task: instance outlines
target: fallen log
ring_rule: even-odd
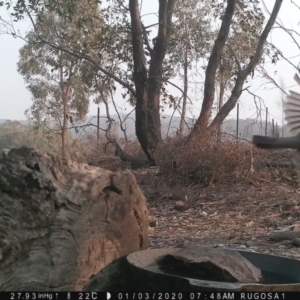
[[[148,247],[148,215],[145,198],[136,181],[135,177],[130,171],[114,172],[91,166],[70,161],[33,149],[23,147],[0,154],[0,291],[80,291],[91,276],[98,273],[101,269],[114,260],[128,254]]]

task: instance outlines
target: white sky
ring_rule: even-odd
[[[23,43],[20,39],[15,39],[10,36],[0,34],[0,119],[25,119],[24,111],[31,106],[30,94],[27,90],[22,77],[18,74],[16,65],[18,60],[18,52]],[[271,116],[279,124],[281,124],[281,109],[279,104],[281,92],[271,84],[260,86],[267,81],[261,79],[257,79],[252,82],[250,90],[263,98],[265,104],[268,108]],[[295,45],[293,41],[285,32],[280,29],[274,29],[269,36],[269,40],[273,42],[282,52],[287,57],[295,57],[292,61],[296,66],[300,61],[300,51]],[[282,59],[275,66],[269,63],[265,67],[268,72],[279,84],[282,79],[287,90],[292,87],[295,89],[295,83],[293,79],[295,69]],[[283,1],[282,7],[279,16],[280,21],[288,28],[293,29],[299,32],[300,12],[290,1]],[[256,113],[253,97],[244,92],[240,99],[240,118],[254,117]],[[145,24],[152,24],[156,22],[156,16],[158,4],[158,0],[144,0],[142,14],[154,13],[145,18]],[[200,100],[193,103],[193,114],[198,117],[201,107],[201,102]],[[18,26],[22,32],[28,31],[29,22],[22,22]],[[97,106],[91,102],[89,115],[95,115],[97,110]],[[117,94],[115,97],[119,106],[125,107],[121,96]],[[273,7],[275,0],[266,1],[269,11]],[[173,82],[182,88],[182,83],[174,78]],[[5,16],[6,14],[4,9],[0,7],[0,15]],[[235,119],[236,113],[236,108],[229,115]],[[174,88],[170,89],[175,94],[181,94]],[[171,114],[172,110],[167,110],[166,113]],[[101,105],[101,110],[105,108]]]

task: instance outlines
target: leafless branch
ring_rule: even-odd
[[[114,106],[116,112],[118,116],[120,123],[120,128],[123,133],[125,140],[128,141],[128,139],[126,131],[126,125],[125,121],[126,121],[128,115],[130,115],[133,110],[134,112],[134,109],[128,114],[124,120],[122,120],[118,110],[115,103],[112,90],[110,88],[110,93],[112,102]],[[124,126],[125,123],[125,128]]]
[[[293,3],[300,11],[300,6],[296,4],[293,0],[291,0],[292,5]]]
[[[254,103],[255,103],[258,114],[259,115],[260,115],[261,109],[261,104],[259,108],[257,105],[256,98],[259,99],[260,103],[263,103],[266,108],[263,98],[255,94],[248,89],[250,88],[247,88],[243,90],[247,91],[250,95],[252,95],[254,99]]]
[[[285,94],[286,95],[288,95],[288,93],[283,89],[282,88],[276,81],[276,80],[269,75],[263,66],[259,66],[259,69],[258,67],[257,71],[262,74],[264,78],[266,78],[274,84],[277,88],[281,90],[281,92]]]
[[[273,27],[273,29],[281,29],[285,31],[293,40],[296,45],[297,45],[298,49],[300,49],[300,45],[293,35],[292,33],[294,33],[300,37],[300,35],[297,31],[290,29],[284,27],[277,22],[276,22],[278,25],[278,27]]]

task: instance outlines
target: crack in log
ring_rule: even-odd
[[[26,184],[26,188],[30,189],[31,190],[35,189],[40,190],[42,189],[40,185],[40,183],[38,179],[36,178],[31,174],[27,173],[25,177],[24,176],[24,180]]]
[[[35,163],[33,167],[31,164],[25,164],[26,167],[34,171],[42,172],[41,171],[41,170],[38,163]]]
[[[116,175],[112,175],[108,178],[110,178],[110,185],[106,187],[102,190],[103,192],[108,194],[109,191],[111,191],[116,193],[122,196],[122,191],[118,188],[115,186],[113,177]]]
[[[110,185],[110,186],[105,187],[102,191],[107,194],[111,191],[116,193],[122,196],[122,194],[121,190],[120,190],[116,187],[114,185]]]
[[[107,237],[108,235],[110,223],[109,218],[109,193],[106,193],[104,200],[106,204],[106,213],[104,222],[108,223],[107,224],[107,227],[105,235]],[[104,191],[106,188],[103,190]]]
[[[143,238],[142,231],[142,227],[141,225],[142,221],[140,216],[138,212],[134,207],[133,209],[133,213],[137,222],[137,223],[139,230],[139,241],[140,241],[139,245],[141,249],[143,246],[144,241]]]

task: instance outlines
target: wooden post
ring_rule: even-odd
[[[267,132],[268,118],[268,106],[266,109],[266,113],[265,128],[265,136],[267,136]]]
[[[100,106],[98,106],[97,113],[97,150],[99,150],[100,146],[100,141],[99,143],[100,137]]]
[[[238,139],[239,125],[239,103],[237,103],[237,117],[236,132],[236,143]]]

